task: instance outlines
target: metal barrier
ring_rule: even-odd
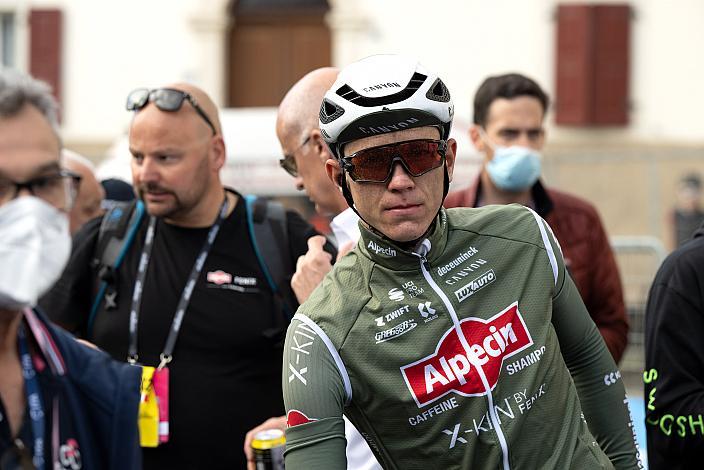
[[[628,346],[620,364],[620,369],[627,373],[641,374],[644,366],[644,352],[645,310],[649,291],[655,275],[667,254],[662,242],[657,237],[647,236],[616,236],[611,238],[611,244],[620,272],[624,293],[624,297],[630,325]]]

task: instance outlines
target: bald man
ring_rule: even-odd
[[[224,187],[218,174],[225,163],[226,153],[216,106],[202,90],[187,84],[175,84],[164,88],[136,90],[128,96],[127,108],[134,112],[129,134],[133,185],[147,212],[110,286],[117,292],[113,302],[102,301],[93,317],[89,313],[97,276],[93,261],[100,219],[88,223],[75,237],[73,255],[61,280],[42,302],[58,324],[87,338],[115,358],[168,369],[169,402],[168,441],[154,447],[144,447],[144,469],[245,469],[247,464],[241,447],[246,431],[271,416],[282,415],[281,368],[282,361],[281,334],[288,322],[264,278],[250,239],[243,197],[237,191]],[[318,234],[295,213],[287,212],[286,221],[291,256],[290,267],[307,251],[307,239]]]
[[[279,105],[276,124],[276,131],[284,156],[280,161],[281,167],[294,177],[294,184],[299,191],[304,190],[320,215],[332,217],[330,225],[337,241],[340,256],[348,252],[359,239],[358,217],[348,205],[339,189],[329,178],[325,170],[326,160],[334,158],[322,137],[318,122],[320,105],[325,93],[335,82],[339,69],[332,67],[325,67],[311,71],[293,85]],[[299,302],[303,303],[332,268],[332,257],[322,249],[325,242],[325,237],[315,237],[309,241],[309,249],[305,256],[299,258],[291,285]],[[345,417],[345,425],[347,468],[351,470],[376,470],[381,468],[364,439]],[[255,433],[261,430],[276,428],[284,429],[286,425],[286,416],[269,419],[248,433],[244,449],[251,456],[250,443]],[[255,470],[254,464],[250,464],[249,470]]]
[[[62,166],[66,169],[80,176],[81,177],[76,199],[72,208],[69,214],[70,230],[72,236],[88,221],[101,215],[102,213],[101,203],[105,197],[105,190],[95,177],[95,167],[89,160],[75,152],[66,149],[62,149]]]

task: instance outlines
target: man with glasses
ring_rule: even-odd
[[[105,297],[93,315],[89,314],[99,276],[94,262],[101,219],[89,223],[75,236],[73,254],[64,275],[44,301],[58,323],[90,340],[117,359],[159,368],[159,375],[168,383],[169,419],[159,426],[159,445],[143,441],[144,466],[151,469],[246,468],[241,446],[246,432],[266,418],[284,414],[280,383],[283,332],[289,321],[267,283],[252,245],[243,195],[222,185],[219,173],[225,163],[226,151],[216,105],[202,90],[184,83],[162,88],[134,90],[127,99],[127,109],[134,113],[128,135],[134,188],[147,213],[139,223],[119,268],[110,273],[114,294]],[[306,252],[308,238],[318,234],[294,212],[287,212],[285,225],[290,247],[290,267]]]
[[[69,257],[70,245],[68,214],[74,203],[80,177],[61,168],[61,141],[58,135],[57,106],[46,85],[25,75],[5,69],[0,73],[0,469],[109,468],[141,468],[141,458],[137,442],[137,409],[139,397],[139,370],[113,361],[105,354],[83,346],[62,330],[52,325],[35,306],[38,298],[57,280]]]
[[[359,239],[358,217],[347,204],[343,196],[325,172],[325,162],[333,157],[318,128],[318,115],[321,101],[325,93],[336,80],[339,70],[331,66],[312,71],[299,80],[287,93],[279,106],[276,127],[277,136],[285,155],[280,161],[281,166],[291,175],[298,190],[304,190],[320,215],[332,218],[330,225],[338,245],[338,258],[348,252]],[[292,279],[292,288],[300,303],[304,302],[332,268],[332,257],[322,249],[325,242],[325,237],[310,238],[308,252],[298,260],[296,272]],[[364,439],[349,421],[345,418],[347,468],[351,470],[374,470],[380,467]],[[248,433],[248,442],[259,430],[275,428],[285,429],[286,416],[269,420]],[[245,452],[252,453],[247,441],[245,442]],[[250,470],[255,470],[254,464],[250,463]]]
[[[343,69],[320,106],[320,130],[334,157],[326,162],[326,170],[360,218],[361,239],[354,250],[340,260],[297,312],[287,332],[282,380],[287,411],[286,470],[345,469],[344,413],[357,427],[384,468],[613,468],[636,468],[638,460],[622,383],[617,377],[616,366],[569,277],[559,247],[546,222],[531,209],[518,205],[446,210],[441,207],[452,177],[457,143],[449,137],[454,109],[449,91],[439,77],[409,57],[383,55],[366,58]]]
[[[619,362],[627,345],[628,323],[619,273],[609,241],[596,209],[588,202],[575,196],[544,186],[540,179],[542,161],[540,153],[545,143],[544,119],[549,105],[548,95],[530,78],[514,73],[487,78],[477,90],[474,100],[474,124],[470,129],[470,137],[478,151],[484,153],[485,159],[480,172],[468,188],[448,194],[444,207],[478,207],[486,205],[518,203],[532,208],[551,225],[564,251],[565,262],[590,314],[604,339],[615,361]]]

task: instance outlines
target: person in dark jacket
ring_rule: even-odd
[[[38,299],[58,279],[69,256],[70,244],[68,213],[74,202],[80,177],[61,168],[61,142],[57,131],[56,104],[47,85],[19,73],[3,69],[0,73],[0,434],[0,469],[140,469],[141,465],[137,425],[141,369],[114,362],[107,354],[79,343],[69,334],[51,325],[41,313],[34,309]]]
[[[644,382],[648,460],[649,468],[655,470],[701,468],[704,457],[704,342],[702,338],[704,331],[704,223],[696,231],[693,238],[668,256],[658,271],[650,290],[645,317],[645,365]]]
[[[627,345],[628,323],[618,268],[606,234],[596,209],[588,202],[573,195],[545,187],[540,180],[541,168],[541,151],[545,142],[545,132],[543,124],[549,101],[547,94],[530,78],[515,73],[487,78],[479,88],[474,99],[474,124],[470,129],[470,138],[477,149],[486,156],[479,174],[467,189],[450,193],[444,203],[445,207],[476,207],[493,204],[519,203],[532,208],[549,223],[562,247],[567,267],[589,312],[615,361],[619,362]]]

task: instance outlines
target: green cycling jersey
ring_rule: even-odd
[[[547,469],[638,468],[640,463],[620,375],[567,272],[559,247],[548,225],[533,211],[522,206],[515,205],[441,210],[428,237],[411,253],[363,228],[358,247],[339,262],[307,302],[300,307],[288,330],[284,355],[283,389],[288,419],[286,469],[346,469],[343,412],[367,440],[380,463],[388,469],[468,468],[477,469]]]

